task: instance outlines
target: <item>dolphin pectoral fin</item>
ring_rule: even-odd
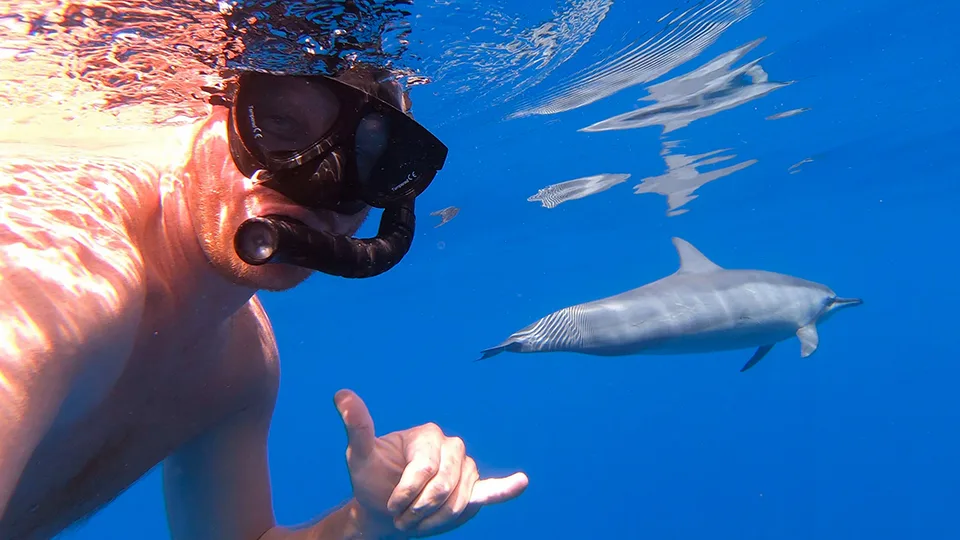
[[[796,334],[801,343],[801,357],[805,358],[817,351],[819,340],[817,329],[814,322],[800,328]]]
[[[741,373],[749,369],[755,365],[765,357],[768,352],[772,349],[774,344],[761,346],[757,349],[754,354],[748,361],[740,370]]]

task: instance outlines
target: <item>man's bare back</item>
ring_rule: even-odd
[[[360,398],[345,390],[335,398],[349,435],[348,458],[356,499],[309,530],[293,531],[275,526],[266,460],[266,437],[278,387],[279,367],[272,329],[254,294],[258,288],[288,289],[310,275],[305,269],[284,265],[247,266],[238,259],[230,239],[240,223],[252,216],[285,213],[301,218],[304,211],[274,191],[255,184],[233,166],[226,139],[226,111],[218,109],[196,129],[185,165],[170,169],[79,156],[70,163],[43,164],[13,156],[0,161],[0,314],[3,318],[0,363],[0,539],[49,538],[108,503],[158,463],[164,462],[164,486],[173,538],[293,538],[404,537],[443,532],[470,518],[483,504],[512,499],[526,488],[526,476],[480,480],[459,439],[446,437],[432,424],[375,438],[372,421]],[[350,216],[320,212],[302,219],[338,235],[355,233],[367,212]]]

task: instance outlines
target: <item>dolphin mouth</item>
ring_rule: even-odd
[[[838,308],[851,307],[858,306],[863,304],[863,300],[859,298],[837,298],[833,300],[832,304],[834,308]]]

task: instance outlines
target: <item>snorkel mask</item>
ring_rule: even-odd
[[[228,139],[233,160],[241,173],[306,208],[353,215],[368,206],[384,209],[377,237],[362,239],[316,230],[296,220],[280,215],[257,216],[244,221],[235,233],[234,248],[240,259],[251,265],[278,263],[294,265],[352,279],[376,276],[397,265],[411,247],[415,228],[414,201],[429,185],[446,160],[447,147],[432,134],[397,107],[365,91],[328,76],[293,76],[248,72],[241,75],[228,122]]]

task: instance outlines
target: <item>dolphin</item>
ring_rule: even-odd
[[[757,349],[740,371],[744,372],[759,363],[776,344],[795,335],[800,341],[800,356],[806,358],[817,350],[819,341],[817,327],[840,309],[863,304],[860,298],[840,298],[828,286],[791,276],[762,270],[726,269],[714,263],[687,241],[675,236],[672,240],[681,264],[675,273],[635,289],[605,298],[567,307],[550,314],[514,333],[497,346],[482,350],[481,361],[505,351],[520,353],[547,352],[573,352],[598,356],[618,356],[642,354],[664,355],[697,353],[752,348]]]

